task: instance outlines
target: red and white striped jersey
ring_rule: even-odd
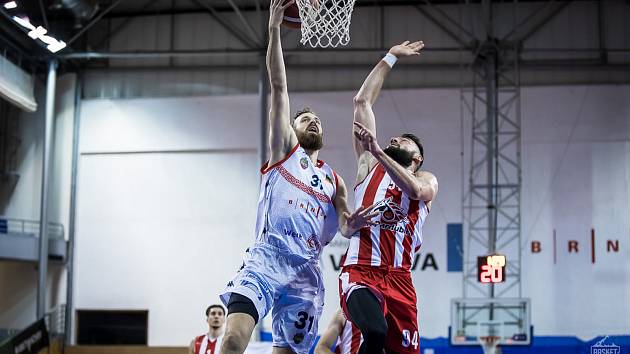
[[[343,266],[354,265],[380,266],[400,268],[410,270],[414,259],[413,255],[420,247],[422,243],[422,228],[429,211],[427,205],[424,201],[410,199],[393,181],[381,164],[376,164],[365,179],[355,187],[355,210],[361,206],[369,206],[377,202],[374,210],[381,212],[373,219],[378,225],[363,228],[352,236],[344,261]]]
[[[333,201],[337,190],[337,175],[329,165],[320,160],[313,163],[303,148],[298,143],[284,159],[271,166],[264,165],[261,170],[262,174],[261,187],[258,203],[258,209],[256,231],[256,243],[271,245],[278,248],[292,257],[309,260],[319,258],[322,248],[330,242],[336,234],[338,227],[336,211]]]
[[[350,321],[346,320],[342,331],[337,339],[335,351],[336,354],[357,354],[361,345],[363,341],[362,335],[359,329],[355,326]]]
[[[220,349],[222,336],[212,339],[207,335],[201,335],[195,338],[194,345],[194,354],[218,354]]]

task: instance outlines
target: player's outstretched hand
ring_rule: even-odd
[[[377,152],[381,149],[375,136],[373,132],[360,123],[355,121],[354,124],[354,132],[353,130],[355,136],[361,144],[364,150],[369,152],[373,154]]]
[[[399,58],[408,56],[419,55],[421,50],[425,47],[423,41],[418,41],[411,43],[409,41],[405,41],[398,45],[392,47],[388,52]]]
[[[281,25],[284,17],[284,12],[287,8],[295,3],[295,0],[272,0],[270,6],[270,11],[269,28],[278,27]]]
[[[358,230],[364,227],[368,226],[377,225],[372,219],[381,213],[373,210],[374,205],[367,207],[363,206],[359,207],[355,212],[351,214],[347,212],[343,213],[346,218],[346,229],[349,230],[349,234],[352,234]]]

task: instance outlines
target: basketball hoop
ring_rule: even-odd
[[[330,47],[336,47],[339,45],[348,45],[350,38],[349,33],[351,18],[355,0],[296,0],[299,10],[299,14],[301,22],[301,31],[302,37],[300,41],[303,45],[309,44],[312,48],[319,47],[323,48]]]
[[[483,348],[484,354],[500,354],[498,353],[497,352],[497,348],[501,340],[501,336],[480,336],[482,337],[478,337],[478,339]]]

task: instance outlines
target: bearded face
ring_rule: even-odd
[[[406,168],[410,166],[413,162],[414,152],[408,151],[398,146],[388,145],[383,151],[391,158],[402,166]]]
[[[294,124],[294,129],[299,143],[304,149],[313,151],[320,150],[323,146],[323,133],[320,119],[312,113],[308,112],[301,115],[296,118]]]
[[[296,130],[296,134],[299,144],[306,150],[320,150],[323,146],[323,137],[321,133],[314,132],[310,131],[302,131]]]

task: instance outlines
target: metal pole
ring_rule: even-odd
[[[487,176],[488,224],[488,254],[493,254],[496,250],[496,210],[497,206],[495,202],[497,190],[496,180],[495,157],[497,153],[496,139],[497,135],[497,127],[498,109],[497,105],[498,97],[498,84],[496,68],[497,62],[497,53],[494,51],[488,53],[485,59],[484,65],[486,85],[486,136],[487,154],[486,158]]]
[[[74,286],[74,257],[76,213],[76,192],[79,150],[80,113],[83,82],[83,78],[81,73],[79,72],[76,79],[75,90],[74,112],[73,133],[72,163],[71,172],[70,210],[68,232],[68,247],[67,270],[67,283],[65,331],[65,344],[68,345],[72,344],[73,294]]]
[[[45,122],[42,175],[41,195],[40,218],[39,251],[38,295],[37,304],[37,319],[41,318],[45,315],[46,309],[46,288],[48,257],[48,194],[50,174],[52,165],[51,161],[53,144],[54,118],[54,112],[56,75],[57,63],[56,59],[50,59],[49,66],[46,93]]]

